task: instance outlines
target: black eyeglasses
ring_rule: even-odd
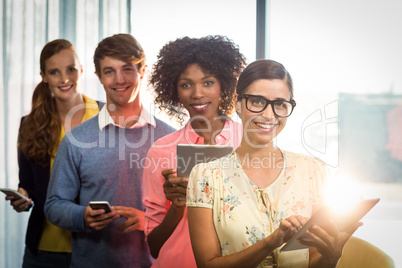
[[[246,101],[246,108],[251,112],[255,113],[259,113],[263,111],[271,104],[271,106],[275,115],[279,117],[287,117],[291,115],[295,106],[296,106],[296,102],[293,100],[288,101],[279,99],[275,100],[272,101],[262,96],[258,95],[243,94],[239,96],[240,99],[244,97]]]

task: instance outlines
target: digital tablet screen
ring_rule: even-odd
[[[288,251],[301,249],[308,248],[308,246],[301,244],[297,241],[300,238],[304,238],[307,236],[306,231],[314,225],[323,226],[327,225],[332,218],[337,225],[339,230],[344,230],[360,220],[378,203],[380,199],[378,198],[376,199],[371,199],[359,201],[352,209],[349,209],[345,212],[337,212],[333,211],[330,207],[326,206],[320,207],[317,211],[297,233],[279,250],[282,251]]]
[[[212,145],[205,145],[183,144],[177,144],[177,177],[188,177],[192,169],[196,164],[209,162],[220,158],[232,152],[233,148],[232,146]]]

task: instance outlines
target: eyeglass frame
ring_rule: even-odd
[[[292,114],[296,104],[295,100],[292,99],[288,101],[288,100],[277,99],[275,100],[270,100],[260,95],[246,94],[242,94],[238,96],[239,100],[240,100],[244,98],[246,102],[245,103],[247,110],[254,113],[260,113],[264,111],[270,104],[272,109],[272,110],[276,116],[283,118],[287,118],[288,117]],[[266,101],[266,105],[265,106],[261,111],[256,112],[249,109],[247,104],[249,97],[259,97],[265,100]],[[275,102],[285,102],[290,103],[292,108],[288,116],[279,115],[277,114],[274,107]]]

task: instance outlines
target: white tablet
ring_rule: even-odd
[[[232,146],[214,145],[205,145],[183,144],[177,144],[177,177],[188,177],[193,167],[197,164],[201,163],[205,163],[222,157],[232,152],[233,148]]]
[[[339,230],[344,230],[360,220],[378,203],[380,199],[379,198],[375,199],[371,199],[360,201],[351,209],[349,209],[344,213],[332,211],[330,207],[326,206],[320,207],[317,211],[297,233],[279,250],[282,251],[289,251],[307,248],[310,247],[305,245],[301,244],[297,241],[300,238],[306,238],[307,236],[306,231],[314,225],[323,226],[327,225],[332,218],[337,225]]]

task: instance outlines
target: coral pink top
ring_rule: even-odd
[[[166,169],[176,168],[176,150],[177,144],[204,144],[204,139],[197,134],[188,122],[185,127],[156,141],[149,151],[145,163],[143,177],[143,201],[146,207],[145,218],[145,235],[148,236],[150,232],[162,222],[171,204],[171,202],[165,197],[163,186],[165,179],[160,172]],[[187,209],[185,209],[183,217],[170,237],[161,248],[158,257],[152,267],[196,267],[196,263],[194,258],[189,235],[187,213]],[[217,145],[229,145],[236,149],[240,143],[242,135],[242,125],[228,118],[221,132],[216,136],[215,141]]]

